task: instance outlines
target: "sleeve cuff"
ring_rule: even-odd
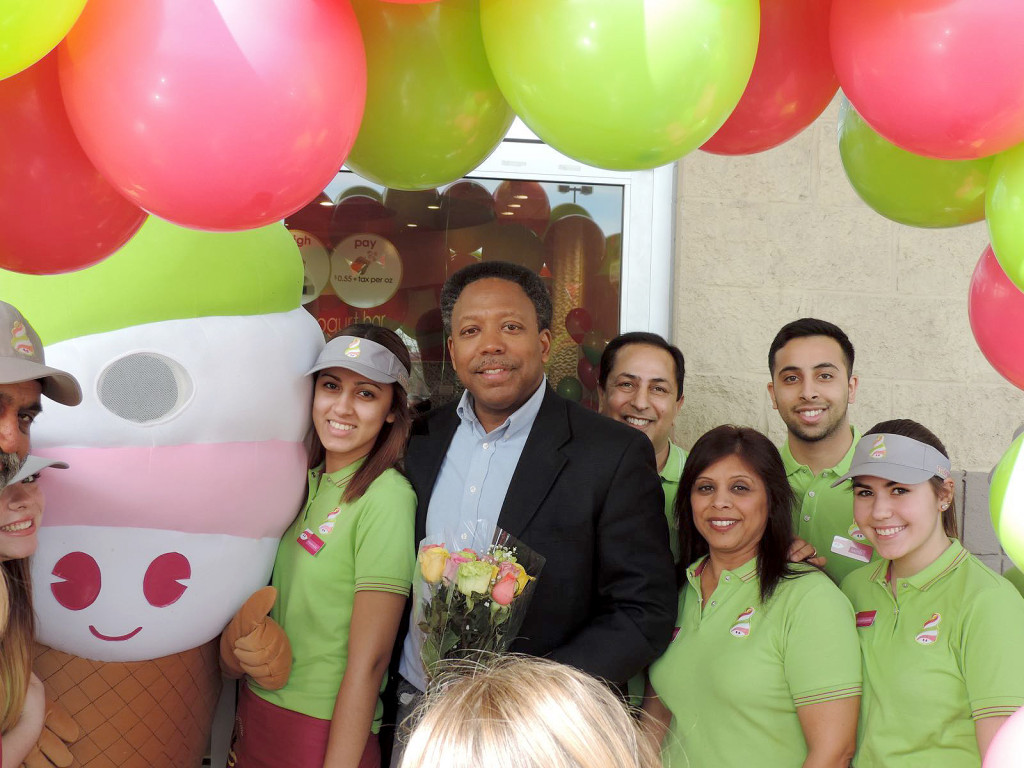
[[[819,689],[793,696],[794,705],[798,707],[859,696],[862,694],[862,686],[859,682],[854,684],[842,685]]]
[[[407,596],[410,590],[411,582],[406,580],[399,580],[382,577],[366,577],[355,580],[355,592],[366,591],[376,591],[385,592]]]
[[[972,709],[971,713],[972,719],[977,720],[993,717],[1007,717],[1014,714],[1024,703],[1024,697],[1016,696],[1004,696],[1002,697],[992,697],[971,702]]]

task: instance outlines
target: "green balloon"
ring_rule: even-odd
[[[481,20],[488,59],[502,92],[525,123],[548,144],[576,160],[603,168],[625,170],[647,169],[673,162],[711,138],[738,103],[749,79],[759,43],[759,0],[481,0]]]
[[[594,366],[598,366],[603,352],[608,343],[609,339],[602,335],[600,331],[593,329],[584,334],[581,346],[583,354],[590,364]]]
[[[0,270],[0,296],[17,306],[30,320],[45,346],[80,336],[158,321],[217,315],[222,316],[250,315],[289,311],[301,306],[303,265],[296,241],[282,223],[239,232],[212,232],[186,229],[151,215],[125,246],[93,267],[56,275],[29,275]]]
[[[591,214],[582,206],[575,203],[564,203],[554,207],[551,211],[549,219],[551,223],[570,215],[580,215],[588,218],[592,218]]]
[[[358,137],[346,162],[350,169],[370,180],[395,189],[415,190],[433,188],[463,177],[485,159],[501,141],[515,116],[490,72],[481,37],[478,0],[453,0],[416,4],[389,3],[378,0],[353,0],[366,48],[368,86],[365,112]]]
[[[4,0],[0,6],[0,79],[6,78],[28,68],[54,49],[67,34],[79,17],[87,0],[53,0],[44,3],[37,0]]]
[[[1024,292],[1024,143],[996,156],[990,177],[986,197],[986,214],[991,243],[996,259],[1010,280]]]
[[[985,192],[994,157],[966,160],[949,160],[926,157],[909,152],[893,144],[874,131],[855,110],[847,99],[842,98],[838,129],[840,155],[848,178],[859,196],[878,213],[897,222],[917,227],[950,227],[981,221],[985,216]]]
[[[989,492],[989,506],[992,523],[1002,548],[1018,567],[1024,567],[1024,459],[1021,455],[1024,433],[1013,441],[993,471]]]
[[[582,399],[583,391],[581,382],[575,377],[568,376],[560,379],[556,387],[556,392],[563,397],[574,402],[578,402]]]

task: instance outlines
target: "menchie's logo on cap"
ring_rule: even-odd
[[[34,346],[28,336],[26,326],[20,321],[15,321],[12,326],[11,333],[12,333],[11,344],[13,349],[20,354],[30,357],[34,355],[35,351]]]
[[[356,338],[351,341],[344,352],[345,356],[355,359],[359,357],[361,352],[360,347],[360,339]]]
[[[885,458],[887,452],[884,439],[884,435],[878,435],[875,439],[872,446],[870,454],[871,458],[880,459]]]

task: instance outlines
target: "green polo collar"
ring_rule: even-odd
[[[730,574],[734,575],[742,582],[748,582],[756,576],[757,566],[757,558],[756,556],[737,568],[731,570],[727,569],[722,571],[720,578],[720,584],[725,574]],[[705,566],[709,563],[709,555],[706,555],[696,561],[687,568],[686,574],[689,583],[700,593],[700,575]]]
[[[365,462],[367,458],[364,456],[334,472],[327,474],[324,473],[325,464],[322,463],[308,471],[308,476],[311,496],[320,483],[321,478],[333,484],[340,489],[344,489],[353,476]]]
[[[861,435],[855,426],[851,426],[853,440],[848,451],[836,466],[822,470],[822,476],[832,476],[839,477],[849,471],[856,446],[861,437]],[[788,436],[780,451],[788,477],[802,471],[813,475],[810,467],[797,461],[793,456],[790,449]]]
[[[678,484],[681,478],[685,459],[683,450],[673,442],[669,441],[669,451],[666,463],[660,473],[660,477],[664,481],[670,482]]]
[[[953,571],[962,563],[968,559],[968,553],[957,539],[950,538],[950,546],[932,563],[915,575],[899,580],[908,583],[920,591],[925,591],[938,582],[945,576]],[[882,560],[877,565],[871,575],[870,579],[888,589],[890,561]]]

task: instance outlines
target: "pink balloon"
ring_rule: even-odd
[[[990,364],[1005,378],[1019,388],[1024,390],[1024,294],[1008,279],[989,245],[983,253],[972,276],[969,291],[968,313],[972,332],[980,349]]]
[[[1024,32],[1024,3],[1014,0],[832,0],[831,43],[833,62],[843,91],[857,111],[874,130],[893,143],[916,154],[948,159],[965,159],[992,155],[1024,141]]]
[[[830,0],[761,0],[761,22],[758,48],[751,77],[738,104],[719,131],[700,148],[716,154],[736,155],[763,151],[787,141],[812,123],[829,104],[839,85],[832,64],[829,45]]]
[[[1021,757],[1024,753],[1024,709],[1020,709],[1007,719],[999,729],[991,742],[983,763],[983,768],[1016,768],[1020,765]]]
[[[60,80],[71,123],[87,154],[110,181],[135,204],[177,224],[200,229],[229,230],[253,228],[285,218],[316,196],[336,174],[355,140],[365,101],[366,78],[364,49],[355,17],[347,0],[324,2],[255,2],[245,0],[91,0],[60,48]]]
[[[26,70],[0,81],[0,222],[0,268],[30,274],[51,274],[84,268],[101,260],[125,244],[145,220],[147,214],[120,195],[89,161],[78,142],[67,119],[59,87],[56,56],[51,54]]]

